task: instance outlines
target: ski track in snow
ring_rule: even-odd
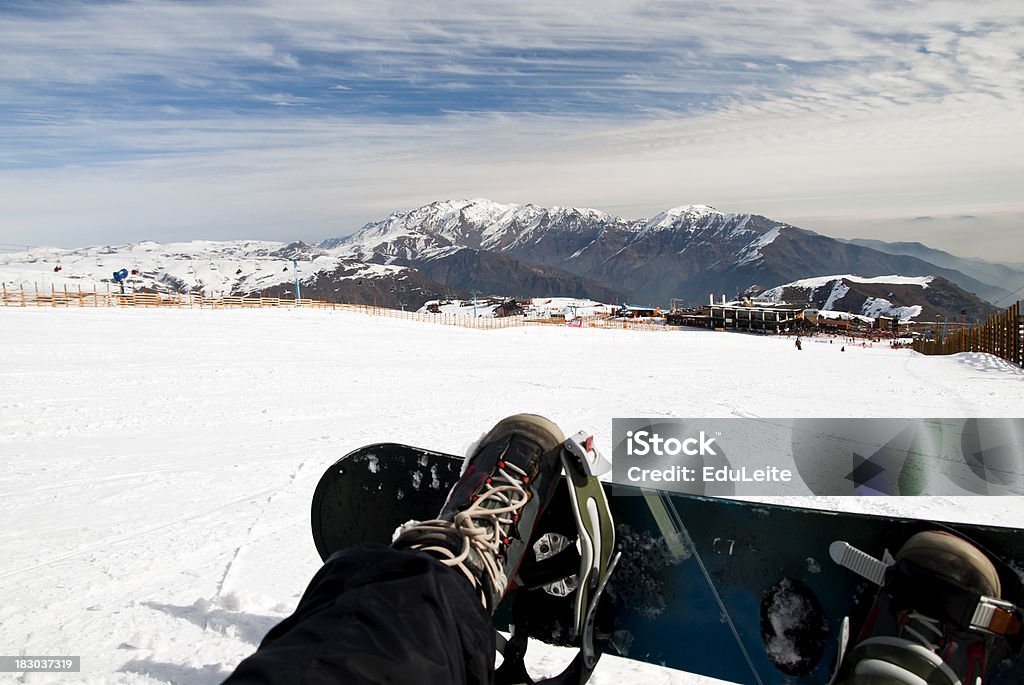
[[[280,494],[294,485],[299,475],[308,464],[308,460],[301,463],[291,475],[287,483],[279,490],[275,490],[268,496],[264,505],[260,507],[258,512],[245,534],[245,538],[235,551],[225,568],[224,573],[216,588],[216,599],[220,600],[224,591],[229,585],[227,581],[232,572],[235,568],[244,550],[250,546],[254,531],[263,519],[269,507]]]
[[[0,682],[63,683],[218,683],[295,604],[320,562],[309,535],[309,504],[322,470],[350,449],[377,441],[403,442],[461,454],[495,421],[512,412],[531,411],[548,415],[568,431],[588,430],[608,450],[613,416],[727,417],[1024,416],[1024,372],[983,354],[928,358],[882,346],[860,348],[810,339],[799,353],[790,340],[698,331],[667,333],[540,327],[479,331],[325,311],[281,310],[56,310],[0,309],[8,338],[0,349],[0,524],[0,651],[13,655],[80,654],[82,674],[3,674]],[[804,505],[1024,526],[1024,507],[1019,498],[793,498]],[[605,656],[592,681],[598,685],[629,683],[693,684],[712,680]],[[531,644],[534,675],[557,673],[569,652]]]

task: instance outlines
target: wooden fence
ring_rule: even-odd
[[[330,308],[361,312],[371,315],[399,319],[483,329],[498,329],[528,325],[548,325],[565,326],[570,325],[561,317],[533,317],[519,316],[497,317],[475,317],[468,315],[421,313],[368,305],[338,304],[325,305]],[[650,331],[670,331],[679,329],[666,326],[639,321],[616,319],[611,319],[602,316],[580,317],[578,327],[589,328],[622,329]]]
[[[303,298],[299,300],[254,295],[244,296],[206,296],[195,293],[161,293],[137,292],[121,293],[110,289],[100,290],[94,286],[90,289],[72,289],[51,287],[49,291],[19,287],[16,291],[3,285],[0,289],[0,307],[81,307],[204,308],[211,309],[226,308],[297,307],[353,311],[373,316],[480,329],[500,329],[529,325],[566,325],[566,320],[556,317],[535,318],[520,316],[498,317],[475,317],[467,315],[422,313],[369,305],[335,303]],[[646,331],[670,331],[676,328],[639,321],[606,318],[601,316],[580,318],[578,326],[589,328],[624,329]]]
[[[1024,322],[1021,318],[1021,303],[1019,302],[1004,311],[993,315],[983,324],[955,332],[940,341],[916,340],[913,344],[913,349],[918,352],[930,355],[943,355],[964,352],[986,352],[1024,367]]]
[[[195,293],[180,293],[122,292],[107,290],[77,288],[73,289],[51,287],[49,291],[36,289],[30,290],[20,287],[16,290],[8,289],[4,284],[0,290],[0,306],[26,307],[30,306],[53,307],[152,307],[207,308],[274,307],[290,307],[297,306],[319,308],[331,308],[331,303],[304,298],[299,300],[258,296],[220,296],[210,297]]]
[[[338,303],[327,306],[335,309],[353,311],[379,317],[439,324],[481,329],[501,329],[526,325],[540,322],[520,316],[500,317],[476,317],[466,315],[422,313],[369,305],[346,304]]]

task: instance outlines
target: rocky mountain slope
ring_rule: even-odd
[[[929,247],[919,242],[888,242],[877,240],[853,239],[846,242],[880,251],[888,254],[913,256],[941,267],[957,271],[984,284],[984,288],[978,289],[977,294],[984,299],[993,302],[1005,302],[1010,294],[1024,287],[1024,269],[1019,265],[998,263],[980,259],[959,257],[944,251]]]
[[[952,269],[936,265],[913,256],[888,253],[834,239],[758,215],[725,213],[704,205],[674,207],[649,219],[628,220],[590,209],[501,204],[486,200],[441,201],[374,221],[351,236],[323,242],[319,245],[347,258],[427,269],[427,265],[464,249],[501,254],[539,266],[554,267],[590,280],[583,287],[594,288],[594,280],[626,298],[645,303],[664,304],[676,297],[693,304],[706,301],[710,293],[732,297],[753,284],[769,287],[804,278],[849,273],[870,277],[892,274],[911,276],[939,276],[969,291],[963,296],[968,305],[971,292],[992,290],[988,285]],[[441,272],[435,268],[433,277],[445,284],[469,284],[482,278],[477,260],[463,258],[459,266],[450,264]]]
[[[966,312],[963,316],[969,321],[981,321],[997,311],[996,307],[978,298],[966,295],[958,286],[940,277],[913,277],[887,276],[868,278],[850,275],[804,279],[775,287],[763,293],[756,299],[775,302],[786,302],[823,310],[842,311],[871,317],[886,316],[925,322],[947,319],[960,320],[962,310]]]

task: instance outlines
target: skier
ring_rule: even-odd
[[[380,683],[485,684],[493,682],[496,640],[491,615],[508,589],[532,537],[532,532],[560,480],[559,448],[566,438],[554,423],[537,415],[519,414],[502,420],[481,439],[436,520],[406,524],[390,547],[365,544],[332,554],[311,582],[293,614],[270,631],[254,654],[242,662],[225,683],[232,685],[247,683]]]
[[[443,685],[489,685],[494,682],[495,632],[490,618],[516,575],[537,523],[559,482],[558,449],[565,439],[559,427],[541,416],[522,414],[503,419],[480,440],[436,520],[405,523],[390,546],[362,545],[332,554],[311,582],[293,614],[268,632],[255,654],[244,660],[226,681],[226,685],[250,683],[405,683],[417,681]],[[999,608],[1000,580],[993,563],[969,542],[944,532],[926,531],[911,537],[898,552],[862,630],[844,654],[834,683],[845,685],[979,685],[1002,656],[1006,641],[998,637],[1021,632],[1017,615]]]
[[[798,336],[795,341],[795,346],[797,350],[802,350],[802,342],[801,340]]]

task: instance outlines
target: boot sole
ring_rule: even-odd
[[[914,535],[905,543],[896,556],[897,559],[907,558],[917,564],[938,574],[948,577],[985,595],[996,598],[1000,598],[1001,586],[998,573],[991,561],[979,550],[968,542],[951,534],[940,531],[925,531]]]
[[[543,416],[532,414],[523,413],[507,417],[498,422],[480,441],[479,445],[486,445],[507,435],[514,434],[524,435],[534,441],[546,452],[555,448],[562,444],[565,440],[563,433],[557,425]]]

